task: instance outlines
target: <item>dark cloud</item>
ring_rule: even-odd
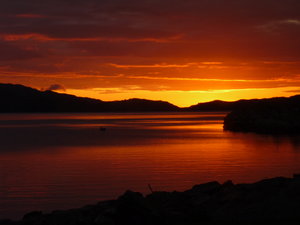
[[[291,93],[300,93],[300,89],[294,89],[296,90],[290,90],[284,92]]]
[[[250,30],[254,27],[275,21],[287,19],[299,19],[300,2],[293,0],[253,0],[191,0],[187,1],[175,0],[171,1],[147,0],[140,1],[134,0],[127,1],[111,0],[94,1],[90,0],[84,1],[35,1],[31,0],[25,1],[15,1],[2,0],[0,12],[2,11],[1,28],[1,32],[16,33],[40,33],[52,37],[78,38],[95,37],[117,37],[128,38],[151,37],[165,37],[180,33],[186,33],[191,36],[196,35],[197,38],[212,33],[217,36],[222,35],[224,29],[228,33],[235,32],[236,34],[243,31]],[[38,15],[25,18],[19,15]]]
[[[65,87],[59,84],[53,84],[48,87],[43,90],[46,90],[53,91],[58,90],[65,91]]]
[[[300,25],[296,22],[300,20],[300,2],[295,0],[199,0],[182,1],[178,0],[145,0],[141,1],[133,0],[104,0],[100,1],[92,0],[61,1],[55,0],[36,1],[32,0],[23,1],[19,0],[10,1],[6,0],[1,0],[0,17],[0,35],[4,36],[15,35],[19,36],[31,34],[40,35],[34,43],[43,53],[61,55],[88,54],[92,56],[118,56],[131,55],[143,57],[147,55],[152,57],[161,55],[170,56],[197,57],[214,55],[216,57],[221,57],[225,55],[235,57],[258,57],[273,58],[275,52],[286,57],[300,57],[299,48]],[[17,54],[19,58],[25,58],[24,53],[34,55],[34,52],[22,49],[23,53]],[[56,43],[45,47],[45,41],[51,41]],[[91,40],[83,44],[81,39]],[[22,42],[22,47],[27,44]],[[73,42],[68,44],[62,42]],[[12,50],[11,54],[17,50]],[[103,39],[110,40],[105,42]]]
[[[25,60],[41,57],[41,54],[35,50],[34,49],[26,48],[26,46],[20,46],[16,45],[3,41],[0,40],[0,51],[1,51],[0,55],[0,59],[1,61],[16,60]]]
[[[1,51],[0,60],[5,61],[0,65],[9,66],[12,70],[16,68],[22,71],[31,71],[43,74],[84,71],[88,74],[100,68],[102,73],[110,74],[102,67],[89,64],[91,60],[106,61],[116,63],[127,63],[127,61],[141,61],[145,59],[159,62],[161,58],[165,61],[172,60],[186,61],[207,60],[221,61],[232,59],[243,61],[288,60],[300,60],[300,0],[294,0],[176,0],[51,0],[0,0],[0,47]],[[80,68],[80,64],[90,66],[90,69]],[[24,59],[32,59],[31,64],[27,63]]]
[[[151,58],[155,57],[170,58],[196,58],[204,60],[221,60],[225,58],[233,58],[247,60],[266,60],[270,59],[275,60],[283,60],[300,59],[300,42],[286,40],[286,44],[284,40],[252,39],[241,40],[237,39],[231,40],[213,41],[215,40],[208,41],[204,44],[200,42],[165,42],[160,43],[147,41],[133,42],[120,41],[116,42],[103,41],[93,42],[75,42],[70,44],[72,48],[91,56],[108,57],[106,56],[129,57],[146,57]]]

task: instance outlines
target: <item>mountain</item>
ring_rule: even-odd
[[[189,111],[230,111],[239,109],[244,108],[250,108],[266,104],[271,107],[284,107],[285,104],[290,104],[287,102],[294,102],[294,100],[299,98],[300,96],[300,95],[296,95],[289,98],[281,97],[270,98],[260,99],[241,100],[230,102],[217,100],[209,102],[203,103],[199,103],[186,108],[185,109]]]
[[[204,103],[198,103],[197,105],[193,105],[189,107],[186,108],[186,110],[191,111],[228,111],[232,110],[235,106],[237,102],[229,102],[218,100],[213,101]]]
[[[221,101],[219,100],[203,103],[184,108],[180,108],[170,103],[163,101],[155,101],[135,98],[127,100],[117,101],[103,101],[90,98],[78,97],[73,95],[57,93],[52,91],[42,91],[21,85],[13,84],[0,84],[0,112],[64,112],[131,112],[178,111],[234,111],[244,109],[252,111],[252,109],[266,107],[275,111],[280,108],[285,109],[285,108],[289,109],[293,106],[298,105],[298,102],[300,95],[287,98],[256,99],[248,100],[240,100],[232,102]]]
[[[155,101],[140,99],[132,99],[120,101],[115,101],[107,102],[90,98],[85,98],[67,94],[63,94],[50,91],[41,91],[21,85],[11,84],[0,84],[0,112],[4,113],[13,112],[126,112],[167,111],[178,111],[179,107],[163,101]]]

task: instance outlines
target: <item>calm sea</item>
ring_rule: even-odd
[[[276,176],[291,176],[295,173],[300,173],[300,136],[280,136],[276,137],[246,133],[238,133],[224,132],[222,126],[223,119],[226,113],[147,113],[113,114],[4,114],[0,115],[0,218],[8,218],[19,219],[24,213],[34,210],[41,210],[48,212],[57,209],[67,209],[95,203],[101,200],[115,198],[128,189],[149,194],[148,183],[154,191],[162,191],[185,190],[197,184],[214,180],[221,182],[231,179],[235,182],[251,182]]]

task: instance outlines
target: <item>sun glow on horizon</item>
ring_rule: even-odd
[[[139,98],[151,100],[158,100],[167,101],[171,103],[180,107],[186,107],[200,103],[207,102],[215,100],[230,101],[234,101],[242,99],[268,98],[275,97],[286,97],[290,96],[295,95],[300,92],[299,87],[280,87],[278,88],[259,88],[237,89],[227,89],[211,90],[203,91],[199,90],[189,91],[158,91],[136,90],[126,90],[118,88],[103,88],[81,89],[66,89],[65,92],[59,92],[75,95],[79,97],[88,97],[102,100],[103,101],[109,101],[122,100],[134,98]]]
[[[168,101],[179,106],[186,106],[219,99],[229,101],[243,99],[262,98],[293,95],[299,93],[300,81],[300,60],[299,29],[300,21],[298,5],[288,1],[280,1],[273,4],[268,0],[253,1],[248,0],[230,4],[226,1],[196,1],[192,3],[179,1],[172,7],[165,1],[127,1],[111,0],[104,3],[87,0],[73,2],[72,6],[68,4],[55,4],[51,0],[39,5],[33,0],[28,0],[25,7],[18,7],[19,3],[3,4],[0,37],[0,82],[20,84],[44,90],[51,86],[56,91],[63,90],[67,93],[109,101],[133,98],[139,98]]]

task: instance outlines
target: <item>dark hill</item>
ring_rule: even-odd
[[[63,94],[50,91],[41,91],[21,85],[9,84],[0,84],[0,112],[51,112],[123,112],[138,111],[142,112],[149,111],[176,111],[180,109],[178,107],[167,102],[161,101],[155,101],[140,99],[132,99],[120,101],[105,102],[103,101],[90,98],[85,98],[67,94]]]
[[[178,111],[179,107],[176,106],[164,101],[154,101],[142,99],[134,98],[132,99],[131,99],[119,101],[106,102],[108,105],[110,110],[113,111]]]
[[[204,103],[199,103],[196,105],[191,106],[185,109],[192,111],[228,111],[233,109],[237,103],[238,102],[229,102],[217,100],[213,101]]]
[[[296,95],[288,98],[275,98],[255,100],[251,100],[245,101],[235,107],[234,110],[227,115],[224,120],[224,129],[226,130],[237,131],[252,132],[270,134],[289,134],[300,133],[300,95]]]
[[[246,100],[243,99],[241,100],[230,102],[218,100],[212,101],[211,102],[199,103],[195,105],[193,105],[187,108],[186,109],[190,111],[231,111],[237,109],[243,108],[256,103],[257,102],[262,101],[258,99],[254,99]]]

